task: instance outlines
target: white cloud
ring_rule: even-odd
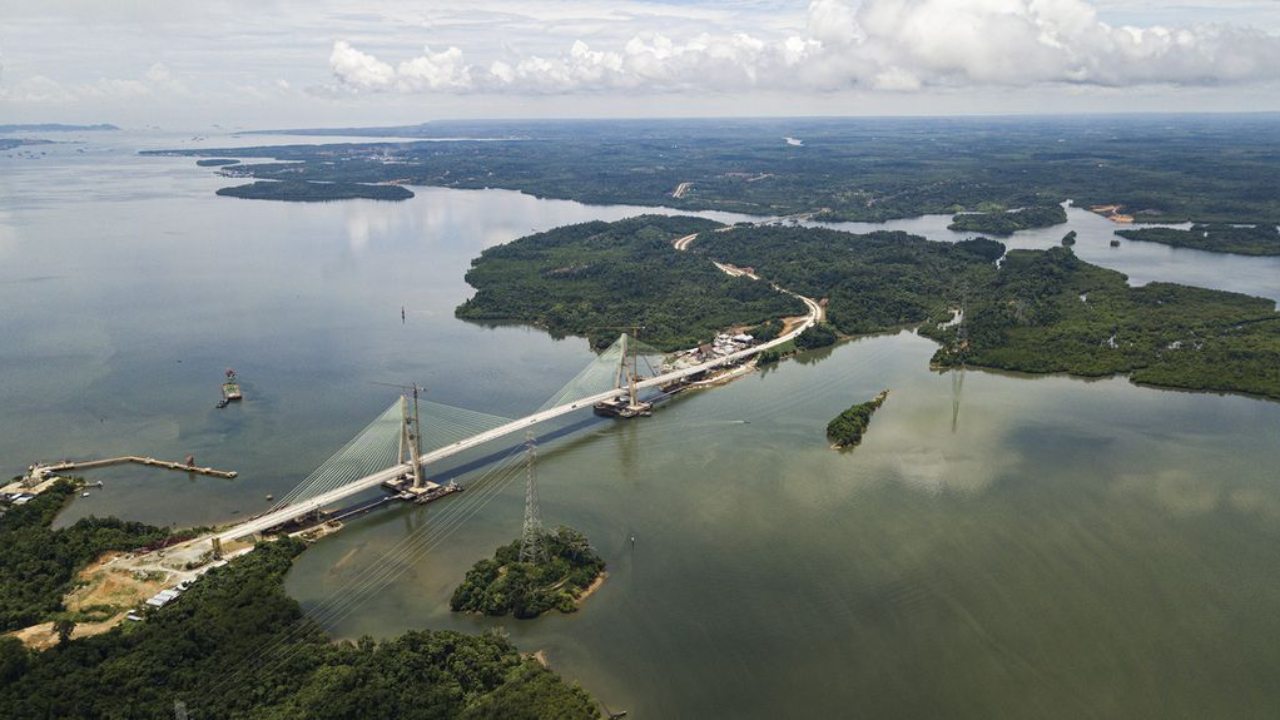
[[[903,92],[932,87],[981,86],[1027,86],[1059,83],[1113,87],[1159,84],[1209,85],[1277,79],[1280,74],[1280,37],[1246,27],[1207,24],[1184,28],[1112,26],[1100,20],[1093,5],[1081,0],[828,0],[810,2],[804,34],[779,37],[747,33],[703,34],[681,41],[656,32],[639,33],[617,48],[595,49],[580,39],[560,54],[509,55],[483,66],[467,63],[460,48],[425,53],[393,66],[342,41],[335,42],[329,63],[340,87],[353,91],[569,93],[626,89],[650,91],[833,90],[857,88]]]
[[[336,41],[330,57],[330,65],[335,75],[344,83],[350,87],[371,90],[384,89],[392,86],[396,78],[396,70],[390,65],[380,61],[373,56],[355,49],[346,41]]]
[[[0,87],[0,99],[16,103],[45,104],[63,104],[73,102],[77,96],[55,80],[42,75],[36,75],[21,81],[11,86]]]
[[[35,75],[10,86],[0,84],[0,99],[15,103],[38,105],[53,105],[68,104],[83,100],[126,100],[159,94],[180,95],[189,95],[191,91],[162,63],[156,63],[149,67],[142,79],[102,77],[90,82],[66,84],[43,75]]]

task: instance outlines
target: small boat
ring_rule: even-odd
[[[265,497],[267,501],[273,501],[274,499],[274,495],[272,494],[267,494]]]
[[[85,491],[87,492],[82,492],[81,497],[83,498],[88,497],[90,496],[90,492],[89,492]]]
[[[223,384],[222,389],[222,398],[217,407],[220,409],[226,407],[229,403],[242,400],[242,391],[237,379],[236,372],[232,369],[228,368],[225,372],[226,380]]]

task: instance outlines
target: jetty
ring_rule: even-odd
[[[122,456],[105,459],[78,461],[63,461],[52,463],[35,463],[28,470],[27,480],[34,483],[39,483],[49,478],[65,472],[94,469],[125,464],[134,464],[208,476],[230,479],[238,477],[238,472],[221,470],[196,465],[193,458],[189,456],[185,462],[176,462],[141,456]]]

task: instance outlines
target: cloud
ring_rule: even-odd
[[[563,53],[519,55],[511,52],[486,64],[467,62],[460,48],[424,53],[393,66],[340,40],[334,44],[329,63],[339,88],[351,91],[555,94],[628,90],[657,92],[771,90],[835,90],[855,88],[908,92],[934,87],[995,86],[1020,87],[1049,84],[1125,87],[1141,85],[1213,85],[1273,80],[1280,76],[1280,37],[1249,26],[1201,25],[1186,28],[1112,26],[1100,20],[1094,6],[1082,0],[812,0],[803,33],[779,37],[761,33],[700,34],[681,41],[656,32],[638,34],[617,48],[597,49],[578,39]]]
[[[68,104],[87,99],[96,100],[126,100],[159,94],[180,95],[191,95],[190,91],[163,63],[156,63],[149,67],[142,79],[120,78],[100,78],[92,82],[65,84],[44,75],[35,75],[10,86],[0,84],[0,98],[10,102],[37,105],[57,105]]]

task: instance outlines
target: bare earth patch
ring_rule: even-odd
[[[81,571],[76,577],[77,587],[65,597],[64,603],[70,612],[82,611],[95,606],[109,606],[124,612],[164,589],[168,576],[160,577],[158,573],[144,573],[129,569],[120,562],[121,553],[107,553]]]

